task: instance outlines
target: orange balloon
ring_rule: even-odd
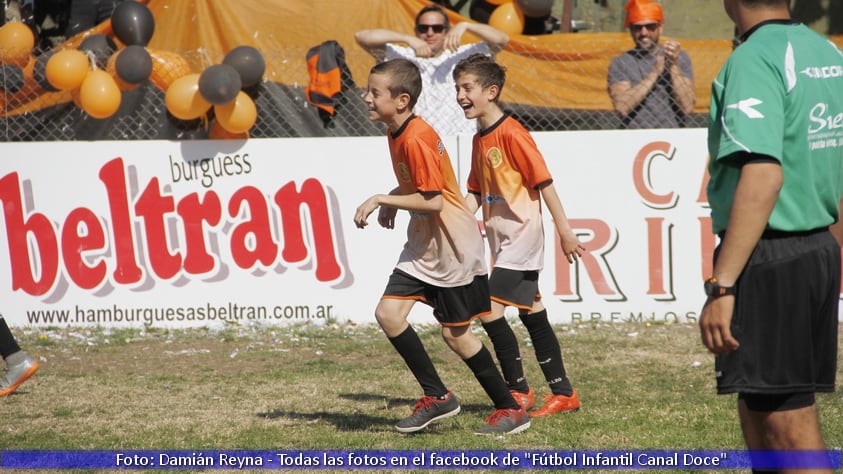
[[[73,89],[69,92],[71,93],[71,98],[74,103],[79,109],[83,109],[83,108],[81,100],[81,88],[75,88],[77,89]]]
[[[109,117],[116,113],[119,108],[122,98],[122,94],[113,78],[106,72],[102,70],[96,70],[89,73],[84,80],[80,88],[80,101],[82,109],[94,118],[101,119]]]
[[[89,71],[89,61],[86,54],[78,50],[67,49],[55,53],[48,61],[46,65],[45,74],[49,83],[54,87],[60,90],[71,90],[80,87]]]
[[[196,73],[192,73],[177,79],[170,85],[165,94],[165,103],[168,110],[175,117],[182,120],[190,120],[198,118],[206,113],[210,110],[211,104],[202,97],[199,91],[198,81],[200,74]]]
[[[209,133],[209,137],[212,139],[245,139],[249,138],[248,132],[238,133],[234,133],[230,132],[224,128],[222,126],[216,119],[211,126]]]
[[[34,35],[31,29],[23,23],[19,22],[11,22],[0,27],[0,59],[4,63],[14,64],[22,67],[26,65],[31,51],[33,49],[35,41]]]
[[[257,111],[254,101],[245,92],[240,91],[232,102],[222,105],[214,106],[215,114],[217,120],[224,129],[231,133],[243,133],[248,131],[255,123],[257,116]]]
[[[488,23],[489,25],[502,31],[510,35],[517,35],[523,33],[525,22],[524,14],[516,4],[515,2],[510,2],[499,5],[491,14]]]
[[[118,54],[117,51],[109,57],[106,66],[106,71],[114,80],[118,87],[122,91],[127,91],[135,89],[139,87],[141,83],[135,84],[131,84],[127,83],[120,78],[119,74],[117,74],[115,65]]]
[[[150,77],[151,82],[162,91],[167,91],[172,83],[176,80],[189,74],[192,72],[190,65],[186,59],[179,54],[171,52],[158,50],[147,49],[152,59],[153,68]]]

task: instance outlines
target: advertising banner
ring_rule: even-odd
[[[345,138],[170,141],[125,141],[4,143],[0,169],[0,292],[4,303],[0,309],[11,325],[59,326],[72,325],[191,327],[229,322],[271,324],[341,321],[372,322],[376,305],[406,238],[407,213],[400,212],[394,230],[380,228],[374,213],[365,229],[357,229],[352,219],[357,206],[374,193],[387,193],[396,185],[384,137]],[[572,266],[561,255],[549,215],[545,215],[545,267],[539,280],[545,304],[553,322],[603,321],[680,322],[695,321],[703,302],[702,281],[710,272],[715,239],[711,232],[705,193],[706,171],[705,133],[704,129],[635,131],[534,133],[534,137],[546,158],[565,209],[588,253]],[[445,139],[461,184],[469,171],[471,136]],[[411,316],[413,321],[434,322],[428,307],[418,304]]]

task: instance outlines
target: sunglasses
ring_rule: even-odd
[[[647,29],[648,31],[653,32],[657,30],[660,25],[660,23],[648,23],[650,24],[636,25],[632,25],[630,26],[631,30],[635,33],[639,32],[643,29]]]
[[[434,33],[439,34],[437,33],[442,33],[445,29],[445,25],[441,24],[428,25],[426,24],[417,24],[415,29],[418,34],[423,34],[429,31],[429,29],[432,29]]]

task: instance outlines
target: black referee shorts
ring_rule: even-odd
[[[714,359],[718,393],[778,394],[834,391],[837,359],[838,329],[838,308],[841,280],[841,259],[840,246],[827,229],[813,232],[766,234],[758,243],[737,283],[737,292],[731,330],[741,346],[735,351],[719,355]]]

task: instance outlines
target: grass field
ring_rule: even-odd
[[[471,434],[491,411],[491,405],[465,365],[445,347],[435,326],[417,328],[440,371],[440,375],[462,402],[464,412],[415,435],[402,435],[393,430],[394,422],[409,414],[421,390],[377,326],[337,323],[320,326],[258,327],[230,326],[219,329],[160,330],[66,329],[38,330],[15,328],[22,346],[41,359],[42,370],[16,393],[0,400],[0,449],[98,450],[143,449],[201,450],[227,449],[400,450],[452,450],[743,449],[733,397],[714,395],[712,358],[699,343],[696,325],[590,324],[557,327],[569,374],[581,396],[583,408],[580,412],[533,420],[533,427],[521,434],[504,437],[481,437]],[[828,447],[843,447],[843,401],[839,392],[818,396]],[[513,323],[521,341],[528,378],[539,395],[547,392],[522,325]]]

